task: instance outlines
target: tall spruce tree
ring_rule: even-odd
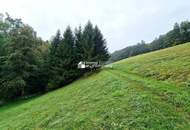
[[[107,61],[109,57],[108,50],[106,45],[106,41],[103,37],[102,33],[101,32],[97,26],[95,26],[94,31],[94,40],[93,38],[94,44],[94,60],[97,61]]]
[[[77,72],[76,74],[77,68],[76,55],[75,50],[74,37],[71,28],[68,26],[66,29],[66,30],[63,35],[63,39],[61,40],[59,45],[56,51],[56,65],[52,68],[53,74],[51,79],[50,80],[49,89],[53,89],[64,85],[72,81],[77,77]]]
[[[78,29],[76,27],[75,32],[75,36],[74,34],[75,38],[75,49],[76,57],[76,61],[79,62],[83,60],[84,60],[84,53],[82,39],[83,41],[82,37],[83,39],[82,28],[80,25]]]
[[[51,42],[50,48],[50,52],[48,57],[47,60],[48,58],[48,63],[49,73],[48,86],[47,84],[46,90],[50,90],[58,87],[59,82],[58,77],[60,76],[56,76],[60,74],[59,70],[60,66],[59,68],[60,63],[59,50],[60,45],[62,41],[62,39],[61,34],[59,29],[58,29],[55,36],[53,38]]]
[[[84,60],[89,61],[93,61],[95,60],[93,56],[94,56],[94,46],[95,48],[94,39],[94,31],[92,23],[89,21],[88,22],[85,26],[83,32],[82,43],[83,49],[84,55],[83,53]]]
[[[56,74],[57,72],[55,71],[57,66],[58,66],[59,62],[59,59],[58,54],[59,50],[58,50],[62,41],[62,39],[61,35],[60,30],[57,30],[56,34],[53,38],[51,42],[49,57],[48,58],[50,74],[50,78],[52,78],[51,76],[57,75]]]
[[[58,29],[55,36],[54,36],[52,41],[51,44],[51,54],[54,55],[55,55],[56,52],[57,54],[57,49],[59,46],[62,40],[61,33],[59,29]]]
[[[89,20],[88,22],[84,28],[82,36],[82,49],[81,53],[83,53],[83,60],[88,61],[104,61],[108,60],[109,56],[107,47],[106,46],[106,42],[101,32],[97,26],[93,27],[92,23]]]
[[[62,61],[64,68],[68,69],[76,67],[76,65],[74,63],[75,58],[74,49],[74,38],[71,28],[68,26],[66,29],[66,30],[63,35],[63,39],[59,49],[59,52],[63,62]]]
[[[66,29],[66,30],[63,35],[63,40],[61,45],[60,46],[59,51],[61,58],[60,56],[61,60],[61,65],[63,69],[62,78],[64,79],[63,83],[60,84],[66,84],[72,81],[76,78],[77,74],[76,72],[77,68],[76,54],[75,51],[74,36],[72,31],[70,27],[68,26]]]

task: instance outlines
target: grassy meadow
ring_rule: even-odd
[[[190,130],[190,43],[185,44],[162,50],[145,54],[130,58],[114,63],[112,68],[106,68],[89,76],[85,76],[82,78],[65,87],[38,97],[27,100],[18,101],[0,107],[0,130],[27,130],[31,129],[40,130],[102,130]]]

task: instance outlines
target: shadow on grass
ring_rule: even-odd
[[[57,88],[50,91],[47,91],[45,92],[32,95],[21,97],[11,101],[7,101],[1,104],[0,105],[0,111],[6,110],[6,109],[11,107],[13,108],[17,106],[22,105],[31,101],[44,95],[45,94],[61,89],[68,86],[68,85],[73,83],[74,82],[78,80],[87,78],[93,75],[96,75],[102,71],[104,69],[99,69],[95,71],[90,71],[85,73],[79,78],[77,78],[71,82],[67,84],[66,84],[62,87]]]
[[[11,107],[15,107],[29,102],[32,100],[37,98],[43,95],[45,93],[41,93],[33,95],[32,95],[25,97],[18,98],[12,101],[8,101],[3,103],[3,104],[0,105],[0,109],[2,109],[0,111],[4,110]]]

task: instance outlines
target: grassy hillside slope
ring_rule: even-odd
[[[180,45],[166,49],[161,50],[141,55],[135,57],[129,58],[126,60],[122,60],[116,63],[117,65],[116,69],[117,68],[118,70],[127,71],[131,73],[134,73],[142,76],[155,78],[159,80],[165,80],[177,83],[179,85],[186,85],[186,83],[190,81],[190,43],[187,43],[183,45]]]
[[[0,107],[0,129],[4,130],[9,129],[59,129],[72,130],[87,129],[91,130],[108,129],[106,130],[114,129],[147,130],[145,129],[170,130],[190,130],[190,88],[188,85],[190,78],[190,43],[163,50],[127,59],[113,64],[113,69],[106,69],[87,77],[85,77],[63,88],[36,98],[30,100],[17,102]]]

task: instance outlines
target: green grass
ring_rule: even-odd
[[[190,43],[182,45],[130,58],[113,64],[113,69],[105,69],[90,76],[84,77],[65,87],[30,100],[20,101],[8,104],[4,106],[0,107],[0,130],[4,130],[8,129],[12,130],[16,129],[20,130],[37,129],[44,129],[53,130],[57,129],[70,130],[99,130],[103,129],[108,130],[190,130],[190,87],[188,83],[190,84]]]
[[[190,82],[190,43],[185,43],[187,44],[180,45],[167,49],[165,49],[146,54],[141,55],[117,62],[117,69],[124,71],[127,71],[131,73],[135,73],[135,74],[148,77],[152,77],[158,80],[163,80],[173,82],[177,84],[177,85],[181,85],[183,86]]]

